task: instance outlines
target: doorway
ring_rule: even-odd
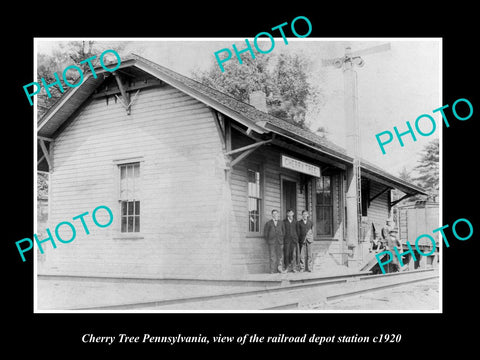
[[[297,205],[296,186],[296,182],[290,180],[282,179],[282,207],[281,211],[282,219],[286,219],[286,214],[288,209],[293,209],[294,213],[294,219],[297,220]]]

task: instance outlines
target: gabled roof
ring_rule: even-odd
[[[171,79],[175,80],[177,85],[181,84],[195,91],[208,97],[241,115],[243,115],[256,124],[263,128],[265,128],[271,125],[298,135],[325,150],[330,151],[339,155],[346,155],[346,151],[342,148],[331,142],[307,130],[301,128],[286,121],[259,110],[253,106],[238,100],[231,96],[173,71],[160,65],[134,54],[131,55],[138,60],[140,64],[144,63],[156,70],[158,75],[164,75]],[[172,83],[170,85],[175,86]]]
[[[84,80],[80,86],[73,88],[69,86],[64,93],[42,117],[38,120],[37,127],[37,135],[49,138],[54,136],[55,133],[60,127],[90,96],[99,85],[102,84],[109,72],[100,67],[99,68],[95,68],[96,78],[90,73],[84,74]],[[127,60],[122,62],[119,68],[120,69],[131,66],[133,62]]]
[[[123,59],[119,69],[135,67],[188,94],[201,102],[222,113],[260,134],[267,133],[275,133],[285,136],[347,164],[352,164],[353,158],[347,154],[345,149],[309,131],[259,110],[248,104],[240,101],[231,96],[178,73],[135,54],[131,54],[131,58]],[[97,78],[93,77],[91,73],[85,74],[83,83],[75,88],[69,88],[64,94],[47,112],[38,122],[38,135],[49,138],[53,136],[61,126],[90,96],[103,81],[108,73],[100,67],[96,72]],[[409,194],[426,194],[424,190],[406,182],[388,173],[374,165],[362,160],[362,169],[372,173],[402,191]]]

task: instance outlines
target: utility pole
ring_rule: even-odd
[[[333,65],[337,68],[343,68],[344,80],[345,108],[347,147],[347,151],[353,158],[353,166],[347,169],[346,209],[347,227],[347,243],[349,247],[356,247],[360,241],[360,232],[362,216],[361,189],[361,167],[360,128],[358,114],[357,74],[354,66],[363,67],[364,62],[360,55],[366,55],[388,50],[390,49],[390,43],[381,45],[372,47],[353,52],[352,53],[350,45],[346,47],[344,56],[340,58],[322,60],[323,66]]]

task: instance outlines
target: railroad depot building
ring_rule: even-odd
[[[45,252],[38,264],[38,273],[87,276],[162,277],[195,277],[215,275],[267,273],[269,261],[268,249],[262,233],[264,225],[271,217],[271,209],[278,209],[283,219],[287,209],[294,208],[299,219],[302,210],[307,209],[314,224],[315,236],[314,244],[315,270],[329,272],[334,269],[360,269],[366,261],[371,238],[378,236],[392,210],[391,189],[399,189],[408,196],[425,193],[419,188],[400,179],[365,161],[361,162],[362,226],[357,227],[357,203],[351,193],[353,158],[342,148],[310,132],[267,114],[264,94],[257,92],[252,94],[250,105],[136,55],[131,55],[113,74],[98,68],[96,79],[89,73],[80,86],[68,89],[63,96],[38,122],[38,169],[50,172],[49,193],[49,223],[51,230],[61,221],[72,221],[72,217],[102,205],[108,206],[114,214],[114,221],[107,229],[93,226],[91,218],[85,217],[91,234],[86,235],[79,220],[75,221],[77,236],[73,242],[66,244],[58,243],[55,250],[48,241],[43,244]]]

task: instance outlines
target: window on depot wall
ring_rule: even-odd
[[[139,183],[140,173],[140,163],[131,163],[127,164],[123,164],[119,165],[120,179],[120,210],[121,218],[120,225],[122,233],[133,233],[140,232],[140,201],[139,196],[140,188],[139,190],[140,181]]]
[[[322,176],[316,179],[316,223],[317,235],[324,236],[333,236],[333,201],[332,180],[332,176]]]
[[[362,179],[361,184],[361,198],[362,212],[362,216],[367,216],[368,214],[368,208],[370,205],[370,183],[368,179]]]
[[[248,231],[251,233],[260,233],[261,225],[261,205],[262,197],[261,180],[261,173],[256,169],[247,169],[248,187]]]

